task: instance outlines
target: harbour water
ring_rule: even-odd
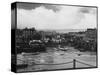
[[[18,72],[31,71],[37,71],[41,70],[39,71],[45,70],[49,70],[62,69],[66,69],[73,68],[73,59],[75,59],[84,63],[89,64],[89,65],[87,65],[80,63],[76,63],[76,68],[92,67],[96,66],[96,55],[94,53],[88,52],[81,52],[76,49],[75,49],[72,47],[66,47],[66,51],[65,49],[64,51],[57,48],[48,48],[47,52],[39,53],[26,53],[18,54],[17,57],[17,65],[22,64],[27,64],[29,65],[25,68],[22,68],[17,70]],[[94,65],[92,66],[88,66],[91,65]]]

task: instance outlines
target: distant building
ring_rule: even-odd
[[[28,38],[32,38],[32,36],[35,32],[35,29],[33,28],[30,29],[26,28],[24,29],[23,30],[23,35],[22,36],[27,39]]]
[[[48,39],[52,39],[52,38],[56,37],[57,33],[54,31],[41,31],[39,32],[42,36],[42,40]]]
[[[86,37],[93,39],[96,39],[97,37],[97,29],[87,29],[86,33]]]

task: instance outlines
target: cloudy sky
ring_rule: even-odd
[[[52,30],[57,29],[79,29],[94,28],[97,26],[96,19],[97,11],[96,13],[97,9],[94,7],[86,7],[70,6],[58,5],[42,4],[35,3],[33,4],[25,4],[27,3],[23,4],[19,3],[17,5],[17,28],[24,29],[22,28],[29,27],[27,28],[35,27],[37,29],[52,29],[50,30],[54,29]]]

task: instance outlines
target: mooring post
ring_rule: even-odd
[[[73,59],[73,69],[77,68],[76,67],[76,59]]]

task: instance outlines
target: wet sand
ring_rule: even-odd
[[[96,66],[96,56],[94,53],[92,56],[90,52],[81,52],[76,49],[75,49],[72,47],[68,47],[66,51],[59,50],[55,48],[48,48],[48,51],[43,53],[36,54],[32,53],[34,54],[31,53],[27,54],[28,53],[18,54],[17,57],[18,61],[17,59],[17,65],[20,64],[22,64],[27,63],[28,65],[28,67],[23,69],[19,69],[17,70],[18,72],[29,71],[49,70],[62,69],[74,68],[73,67],[73,59],[75,59],[82,62],[95,66]],[[89,66],[81,63],[76,63],[76,68],[91,67],[93,66]],[[22,61],[18,60],[20,59],[24,61]]]

